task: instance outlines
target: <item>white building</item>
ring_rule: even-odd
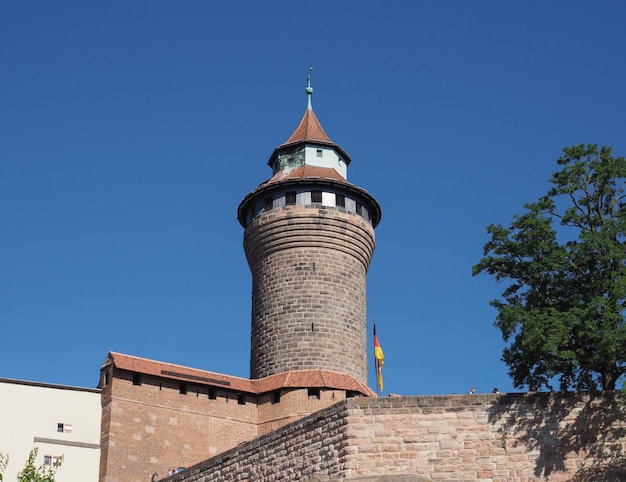
[[[17,474],[24,466],[30,452],[34,447],[38,448],[37,466],[53,464],[57,457],[63,456],[64,460],[57,472],[56,482],[97,482],[99,473],[101,405],[100,390],[15,380],[0,378],[0,452],[9,455],[9,462],[4,475],[4,480],[8,482],[16,481]]]

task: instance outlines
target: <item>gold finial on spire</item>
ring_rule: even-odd
[[[313,89],[311,86],[311,73],[313,70],[312,66],[311,68],[310,66],[309,71],[309,72],[307,76],[307,86],[305,90],[308,99],[307,108],[308,110],[312,110],[312,108],[311,97],[313,93]]]

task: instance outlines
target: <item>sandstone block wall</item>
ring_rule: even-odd
[[[245,228],[244,245],[252,275],[251,379],[261,378],[282,372],[317,368],[348,373],[366,384],[367,378],[366,275],[374,248],[374,231],[371,225],[360,216],[336,208],[299,205],[270,210],[260,214]]]
[[[102,399],[103,407],[100,473],[100,482],[148,482],[153,473],[166,474],[169,468],[189,466],[257,436],[257,401],[249,397],[244,405],[238,404],[237,393],[217,390],[216,399],[209,399],[207,388],[187,383],[187,394],[180,393],[180,384],[174,380],[143,376],[140,386],[133,385],[131,372],[117,373],[103,392]]]
[[[358,398],[346,400],[199,464],[171,477],[167,481],[203,482],[226,481],[317,481],[326,480],[479,481],[501,482],[626,480],[624,403],[610,393],[596,398],[571,394],[505,394],[501,395],[456,395],[428,397]]]
[[[282,389],[279,403],[273,403],[273,394],[260,395],[258,405],[258,426],[257,435],[262,435],[279,428],[285,425],[328,406],[333,405],[339,401],[346,398],[346,390],[329,390],[331,389],[320,390],[317,395],[310,395],[307,389]]]
[[[346,455],[345,435],[343,428],[347,414],[347,407],[345,403],[339,403],[296,422],[228,451],[215,458],[201,463],[183,472],[167,478],[168,481],[202,482],[225,481],[282,481],[311,480],[315,477],[340,477],[342,472],[339,460]]]
[[[239,392],[213,387],[215,398],[211,399],[208,386],[200,383],[185,382],[186,393],[180,393],[180,381],[141,374],[139,385],[133,383],[133,372],[115,369],[111,374],[109,383],[102,390],[100,482],[147,482],[154,472],[164,476],[170,468],[187,467],[237,446],[346,398],[345,390],[314,390],[312,395],[307,388],[280,389],[278,399],[275,392],[260,394],[243,393],[244,405],[239,403]]]

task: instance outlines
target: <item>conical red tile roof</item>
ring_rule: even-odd
[[[282,146],[298,142],[307,141],[314,141],[326,143],[333,143],[324,131],[317,117],[312,109],[307,109],[296,129],[289,138]]]
[[[311,143],[330,147],[336,150],[348,166],[351,162],[351,158],[343,149],[329,138],[323,129],[320,122],[311,107],[307,108],[298,126],[286,142],[278,146],[273,152],[268,161],[268,165],[272,166],[272,162],[279,150],[302,143]]]

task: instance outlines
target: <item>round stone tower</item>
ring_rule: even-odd
[[[374,230],[381,218],[380,206],[372,195],[347,181],[347,168],[351,161],[350,157],[326,135],[311,107],[312,89],[308,75],[306,92],[308,100],[307,108],[297,128],[285,143],[276,148],[268,161],[274,175],[245,197],[238,207],[238,220],[244,228],[244,248],[252,276],[252,315],[250,377],[256,379],[288,371],[318,369],[346,373],[367,384],[366,274],[375,248]]]

